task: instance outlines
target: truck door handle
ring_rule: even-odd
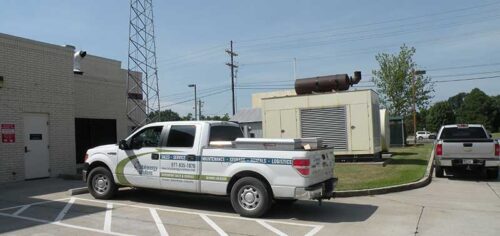
[[[159,158],[159,154],[154,153],[152,154],[151,155],[151,159],[154,160],[158,160]]]
[[[25,153],[30,152],[27,147],[28,146],[24,146],[24,151]]]
[[[195,161],[196,160],[196,156],[194,155],[187,155],[186,158],[187,161]]]
[[[471,143],[463,143],[463,146],[466,147],[471,147],[474,145]]]

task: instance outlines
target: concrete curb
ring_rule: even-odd
[[[89,191],[87,187],[83,187],[79,188],[76,188],[70,189],[67,191],[67,195],[71,196],[83,194],[89,193]]]
[[[370,189],[357,190],[347,191],[335,191],[335,197],[343,198],[344,197],[365,196],[383,194],[395,192],[405,191],[418,188],[423,187],[427,185],[431,182],[432,178],[433,169],[434,151],[432,151],[431,154],[426,171],[424,175],[420,180],[410,183],[403,184],[399,185],[385,187]]]

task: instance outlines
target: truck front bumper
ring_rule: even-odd
[[[307,200],[314,199],[314,200],[321,199],[329,199],[333,197],[334,197],[334,190],[336,186],[338,179],[336,178],[332,178],[325,181],[308,187],[302,188],[295,188],[295,199],[303,200]]]

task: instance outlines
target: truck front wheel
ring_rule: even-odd
[[[115,183],[111,172],[107,169],[103,167],[96,167],[90,171],[89,177],[87,182],[89,191],[94,198],[99,199],[108,199],[112,198],[117,190],[117,187]]]
[[[269,210],[272,201],[270,193],[263,182],[256,178],[252,177],[244,177],[236,181],[231,190],[231,203],[235,211],[242,216],[247,217],[259,217],[265,214]]]

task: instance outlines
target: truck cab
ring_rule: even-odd
[[[336,181],[333,175],[334,159],[332,147],[323,147],[319,139],[245,139],[239,126],[235,123],[214,121],[181,121],[177,122],[159,122],[146,125],[115,145],[106,145],[87,150],[84,178],[92,195],[97,198],[111,198],[119,186],[161,189],[175,191],[220,195],[229,195],[234,209],[242,215],[253,217],[261,216],[268,210],[272,201],[293,201],[297,199],[323,199],[332,197]]]

